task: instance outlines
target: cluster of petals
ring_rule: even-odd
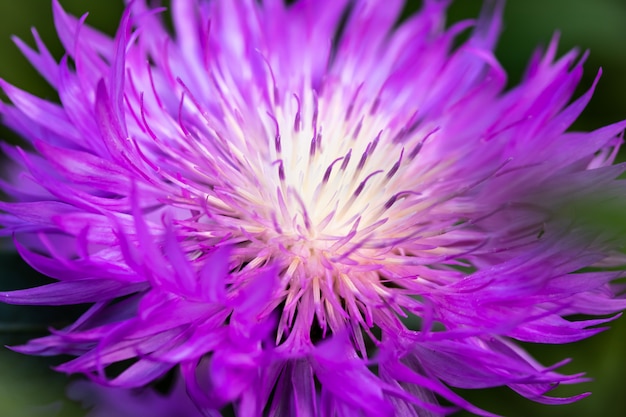
[[[575,50],[557,58],[557,38],[532,57],[523,80],[508,90],[506,74],[492,53],[500,30],[502,1],[487,0],[479,19],[446,26],[447,0],[425,0],[419,13],[401,20],[404,0],[301,0],[286,4],[281,0],[172,0],[170,11],[149,6],[145,0],[130,1],[113,38],[66,14],[54,0],[54,21],[66,55],[56,61],[34,30],[35,48],[15,40],[24,55],[58,93],[58,100],[44,100],[0,80],[9,102],[0,104],[3,123],[26,139],[23,147],[3,146],[10,161],[0,187],[10,197],[0,204],[0,234],[13,237],[18,252],[32,267],[55,280],[41,287],[0,293],[3,303],[39,305],[89,304],[75,323],[13,349],[35,355],[74,355],[58,371],[84,374],[98,384],[125,389],[146,387],[175,371],[180,376],[177,396],[188,397],[198,412],[212,416],[228,405],[239,416],[440,416],[461,408],[486,417],[492,414],[468,403],[452,388],[471,389],[505,386],[534,401],[556,405],[583,397],[556,398],[546,394],[557,385],[584,381],[583,375],[564,375],[535,361],[517,342],[562,344],[590,337],[626,305],[613,282],[623,273],[601,268],[615,260],[610,237],[558,214],[553,201],[602,189],[613,198],[626,195],[618,178],[625,168],[614,163],[625,121],[590,132],[567,131],[591,98],[593,88],[573,99],[585,59]],[[601,316],[582,320],[570,319],[579,314]],[[458,45],[457,36],[468,33],[468,40]]]

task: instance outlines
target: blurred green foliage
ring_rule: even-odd
[[[518,82],[533,51],[540,45],[546,46],[557,29],[561,33],[560,54],[575,47],[591,50],[580,92],[589,88],[599,68],[603,67],[603,75],[592,101],[573,128],[583,130],[592,130],[626,117],[626,0],[509,0],[505,10],[504,29],[497,51],[498,57],[509,74],[511,86]],[[462,393],[486,410],[512,417],[541,417],[590,416],[621,417],[626,415],[626,396],[621,392],[626,380],[626,319],[619,319],[611,324],[611,329],[589,340],[566,346],[526,346],[544,364],[556,363],[565,356],[575,359],[562,370],[572,373],[586,371],[594,381],[586,384],[558,388],[556,393],[571,395],[590,390],[594,392],[592,396],[575,404],[562,406],[544,406],[534,404],[503,388]],[[0,350],[0,416],[21,417],[57,415],[62,417],[82,415],[77,407],[62,399],[67,378],[52,371],[49,366],[60,362],[59,358],[36,358],[24,356],[7,350]],[[63,52],[53,29],[50,0],[0,0],[0,77],[40,96],[54,99],[56,94],[20,54],[10,40],[10,35],[16,35],[32,45],[30,27],[35,27],[57,58]],[[35,335],[44,334],[47,326],[58,324],[78,313],[75,309],[62,310],[4,306],[0,305],[0,344],[22,343]],[[122,0],[60,0],[67,10],[76,16],[90,10],[88,23],[110,34],[114,32],[123,8]],[[1,259],[1,290],[28,287],[41,280],[14,255],[5,255]],[[604,207],[598,212],[588,203],[583,210],[585,217],[600,219],[599,225],[613,227],[626,232],[626,224],[621,207]],[[482,0],[456,0],[450,12],[451,20],[477,16]],[[5,128],[0,133],[3,137],[16,140]],[[418,4],[410,1],[409,8],[416,8]],[[463,411],[459,416],[470,416]]]

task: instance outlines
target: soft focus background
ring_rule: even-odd
[[[587,131],[626,118],[626,0],[509,0],[505,12],[504,29],[497,53],[513,84],[518,82],[533,50],[538,46],[547,44],[556,30],[561,32],[560,54],[576,46],[582,50],[591,49],[591,54],[585,66],[586,72],[579,93],[589,87],[599,68],[603,68],[603,75],[592,101],[574,128]],[[528,350],[545,364],[551,364],[565,357],[572,357],[574,361],[563,368],[564,372],[575,373],[585,371],[595,381],[581,385],[558,388],[556,392],[564,396],[592,390],[594,395],[573,405],[557,406],[544,406],[533,404],[506,389],[462,393],[488,411],[512,417],[547,416],[590,416],[621,417],[626,415],[626,317],[612,322],[611,329],[589,340],[565,346],[528,346]],[[68,378],[49,369],[64,358],[38,358],[28,357],[0,348],[0,417],[59,416],[84,416],[76,404],[64,399]],[[0,0],[0,77],[16,85],[45,98],[55,99],[56,95],[27,63],[10,40],[10,35],[16,35],[32,45],[31,26],[36,28],[55,56],[60,57],[63,52],[53,30],[50,0]],[[47,327],[62,327],[81,311],[80,307],[56,308],[14,307],[0,304],[0,345],[18,344],[38,335],[45,334]],[[122,8],[122,0],[59,0],[74,16],[90,11],[88,23],[110,34],[114,33]],[[45,281],[25,265],[9,250],[0,253],[0,290],[29,287]],[[482,0],[457,0],[449,13],[451,20],[477,16]],[[626,231],[626,216],[621,216],[621,210],[610,209],[609,222]],[[16,142],[15,135],[1,127],[0,138]],[[416,9],[420,2],[409,0],[408,9]],[[11,248],[9,241],[0,243],[0,248]],[[606,224],[607,211],[598,216]],[[470,416],[467,412],[457,416]]]

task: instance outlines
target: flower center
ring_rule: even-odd
[[[376,111],[375,102],[358,100],[358,88],[347,106],[341,93],[328,98],[315,96],[311,91],[300,96],[296,95],[285,106],[276,108],[276,115],[270,115],[273,126],[269,134],[274,137],[265,165],[257,174],[263,178],[265,189],[274,191],[264,205],[269,209],[274,229],[282,236],[299,237],[310,242],[310,246],[319,249],[329,249],[346,238],[354,243],[374,245],[377,238],[391,239],[406,235],[405,225],[398,230],[397,221],[409,214],[400,200],[421,198],[413,186],[421,173],[407,169],[419,153],[424,141],[406,140],[412,129],[411,120],[396,127]],[[392,214],[394,221],[388,224]]]
[[[263,265],[278,266],[282,292],[274,298],[284,304],[277,337],[280,341],[284,332],[309,332],[316,320],[323,333],[328,329],[338,332],[350,322],[359,323],[365,330],[373,325],[373,308],[388,302],[389,292],[384,282],[402,273],[390,272],[405,255],[417,256],[413,243],[433,231],[429,211],[439,202],[427,198],[440,170],[445,168],[435,154],[424,152],[439,133],[437,125],[421,124],[416,112],[379,105],[377,93],[358,87],[337,86],[328,82],[321,93],[303,87],[291,95],[283,94],[267,107],[251,108],[248,103],[268,102],[260,97],[230,97],[229,103],[223,102],[223,118],[216,122],[222,127],[206,133],[211,139],[209,147],[202,152],[208,163],[210,186],[204,190],[211,215],[208,235],[216,242],[233,244],[236,248],[233,256],[243,274]]]
[[[429,166],[425,159],[416,164],[426,140],[433,137],[437,129],[417,126],[416,114],[391,120],[377,109],[376,100],[361,98],[358,88],[349,95],[336,92],[329,96],[316,94],[309,90],[286,99],[284,105],[275,107],[275,112],[267,115],[263,133],[271,140],[254,142],[257,147],[248,157],[247,164],[251,170],[253,187],[247,191],[248,196],[254,194],[247,216],[251,221],[244,228],[249,232],[259,231],[260,244],[274,248],[269,256],[281,266],[281,279],[285,289],[283,315],[278,337],[297,328],[310,329],[315,317],[324,333],[328,327],[333,331],[341,329],[349,316],[367,328],[372,326],[372,308],[390,293],[383,283],[383,264],[388,255],[398,257],[394,252],[423,232],[415,218],[428,209],[422,193],[414,191],[428,185],[437,169]],[[247,133],[243,127],[241,143],[249,143],[252,132]]]

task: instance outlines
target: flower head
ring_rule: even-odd
[[[567,343],[593,335],[606,319],[572,321],[572,314],[607,315],[626,308],[626,301],[615,297],[610,283],[621,273],[580,271],[610,259],[610,243],[603,235],[557,217],[545,191],[560,197],[601,187],[621,196],[620,166],[612,166],[625,122],[587,133],[566,133],[591,97],[593,88],[570,103],[585,61],[574,51],[556,59],[556,38],[544,53],[536,53],[521,84],[505,92],[506,76],[492,52],[499,32],[502,1],[487,1],[480,19],[444,26],[447,1],[426,0],[420,12],[400,23],[403,1],[300,0],[286,6],[282,0],[172,1],[173,35],[168,31],[160,10],[138,0],[129,3],[114,39],[97,31],[53,3],[55,24],[67,54],[56,63],[35,31],[36,51],[18,41],[23,53],[58,92],[59,104],[37,98],[7,83],[0,84],[12,103],[0,105],[5,124],[30,141],[27,149],[4,146],[14,163],[2,187],[12,200],[0,204],[2,233],[14,236],[17,250],[33,267],[58,281],[46,286],[0,294],[1,301],[17,304],[93,304],[74,324],[16,349],[32,354],[77,356],[58,370],[85,374],[100,383],[118,387],[142,387],[178,367],[188,395],[207,414],[230,403],[240,416],[271,415],[440,415],[454,409],[438,404],[437,397],[481,415],[491,415],[469,404],[450,389],[506,386],[535,401],[561,404],[581,397],[558,399],[544,395],[557,384],[581,382],[581,375],[565,376],[534,361],[516,342]],[[470,29],[469,40],[454,48],[456,36]],[[125,363],[123,372],[110,375],[109,364]]]

